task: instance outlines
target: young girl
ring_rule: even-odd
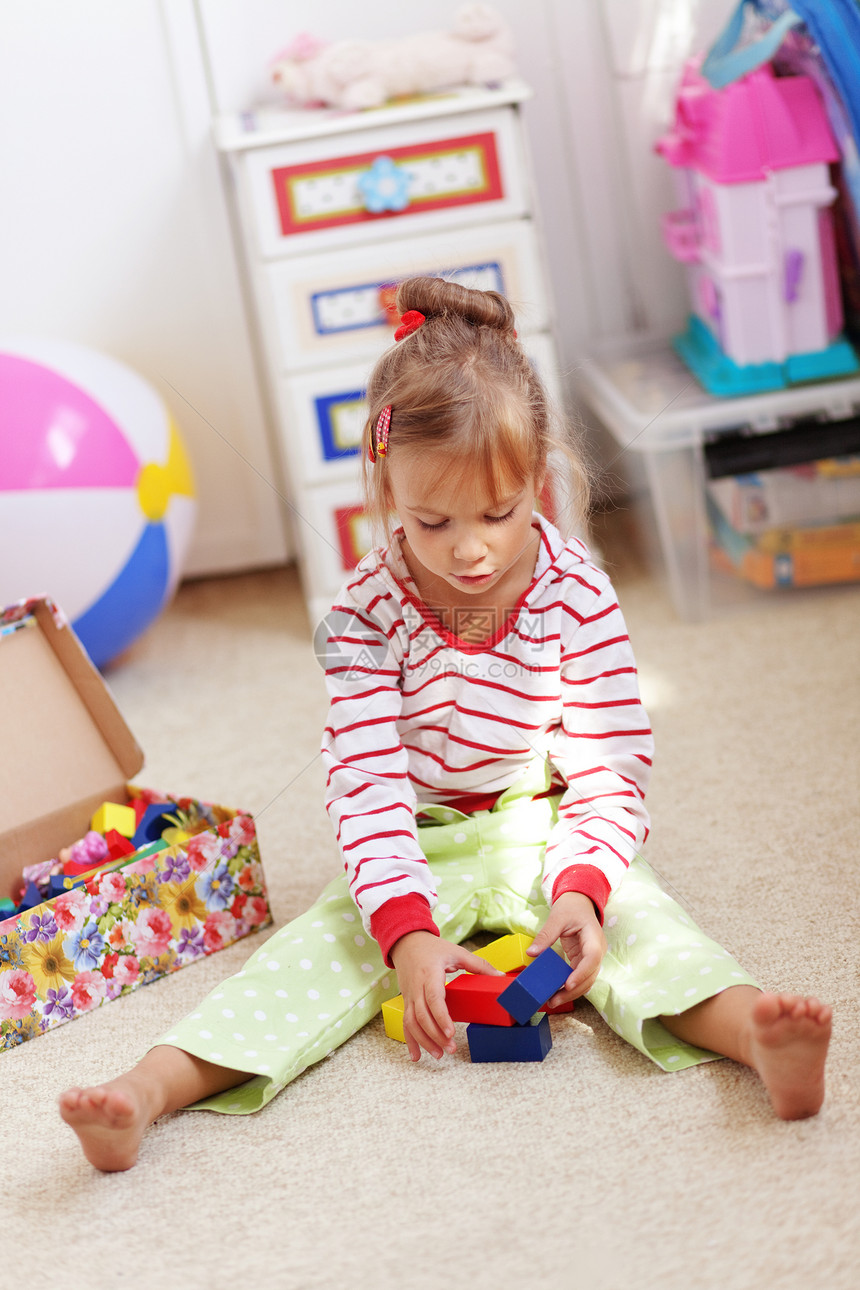
[[[277,933],[130,1071],[107,1085],[64,1093],[60,1113],[79,1135],[89,1161],[105,1171],[131,1167],[145,1128],[160,1114],[186,1106],[240,1114],[261,1108],[293,1078],[361,1028],[388,998],[403,992],[409,1055],[453,1053],[455,1032],[444,1003],[446,972],[495,970],[458,945],[479,930],[532,934],[534,955],[560,940],[572,971],[553,1004],[586,995],[611,1027],[667,1072],[726,1055],[759,1072],[777,1115],[788,1120],[815,1115],[822,1103],[831,1009],[815,999],[763,993],[732,957],[704,934],[664,892],[639,854],[648,830],[644,800],[653,746],[627,634],[612,586],[578,539],[567,541],[535,509],[554,444],[545,394],[515,334],[513,314],[504,298],[433,279],[412,279],[398,289],[401,326],[369,379],[365,475],[370,511],[388,530],[387,546],[366,556],[347,582],[329,619],[326,668],[331,707],[324,738],[328,807],[345,867],[309,912]]]

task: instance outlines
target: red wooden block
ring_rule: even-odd
[[[90,859],[83,861],[68,861],[64,864],[62,873],[66,876],[78,877],[91,872],[100,867],[104,862],[104,860],[96,861]]]
[[[570,1000],[556,1007],[551,1007],[547,1004],[543,1005],[540,1011],[551,1016],[563,1014],[572,1014],[575,1010],[575,1000]]]
[[[105,840],[107,844],[109,858],[112,860],[118,859],[125,855],[134,854],[135,848],[131,840],[121,834],[117,830],[111,829],[105,835]]]
[[[475,1022],[490,1025],[509,1026],[516,1024],[511,1016],[497,1001],[499,994],[511,984],[512,976],[507,974],[499,976],[466,973],[446,983],[446,1003],[452,1021]]]

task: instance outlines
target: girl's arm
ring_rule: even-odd
[[[644,799],[652,765],[653,742],[649,721],[640,700],[636,669],[626,627],[610,584],[587,605],[568,609],[569,631],[562,643],[561,675],[562,721],[549,757],[567,785],[559,806],[559,818],[546,847],[543,888],[548,904],[553,905],[565,891],[589,896],[600,922],[608,896],[618,886],[649,831]]]
[[[439,936],[430,914],[437,900],[432,876],[418,841],[414,814],[416,801],[408,775],[408,757],[396,728],[401,709],[400,677],[403,654],[403,633],[398,604],[389,594],[369,593],[377,584],[370,575],[357,574],[355,583],[345,590],[327,619],[329,628],[325,648],[326,683],[332,701],[320,751],[327,773],[326,806],[336,834],[350,889],[366,931],[379,942],[385,961],[391,965],[390,948],[409,931],[424,930]]]

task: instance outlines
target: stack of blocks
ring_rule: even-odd
[[[563,986],[571,970],[566,960],[550,948],[531,960],[526,953],[532,940],[520,933],[500,938],[475,954],[506,974],[499,977],[465,972],[447,983],[446,1002],[451,1019],[456,1022],[467,1022],[467,1037],[471,1060],[476,1062],[543,1061],[552,1045],[548,1012],[573,1011],[572,1002],[551,1010],[546,1001]],[[382,1005],[386,1033],[392,1038],[404,1041],[404,999],[400,996]]]

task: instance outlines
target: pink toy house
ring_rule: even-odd
[[[666,216],[662,232],[671,254],[688,266],[692,311],[687,332],[675,340],[677,350],[711,394],[737,395],[847,374],[860,368],[853,349],[842,335],[843,316],[830,205],[836,196],[827,167],[840,156],[814,83],[805,76],[777,77],[769,64],[716,91],[699,72],[701,59],[687,63],[677,98],[675,124],[655,147],[677,172],[682,207]]]

